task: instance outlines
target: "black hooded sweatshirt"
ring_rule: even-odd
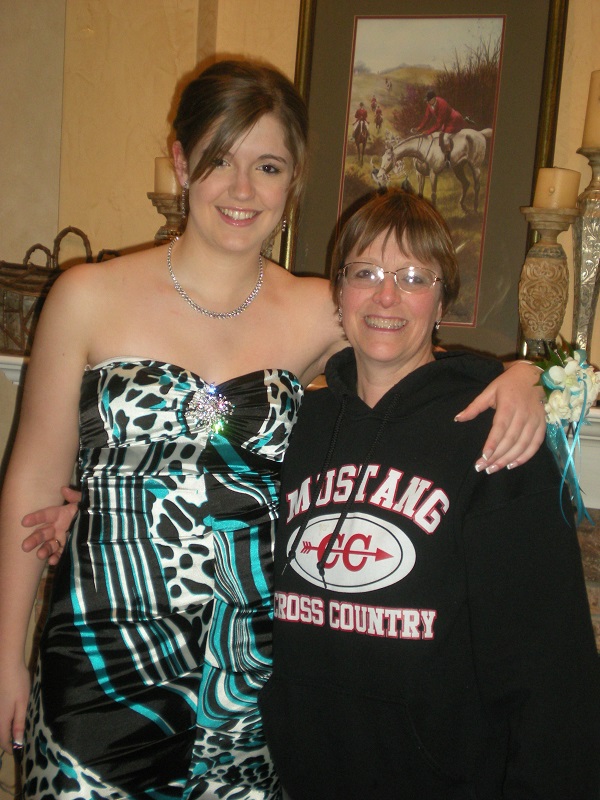
[[[454,423],[454,416],[501,371],[497,362],[462,352],[441,354],[396,384],[372,410],[356,394],[356,364],[349,348],[330,359],[326,373],[328,389],[307,393],[284,463],[275,557],[274,672],[259,700],[268,742],[281,782],[293,800],[370,800],[375,798],[476,800],[597,800],[600,794],[600,689],[598,664],[576,533],[566,495],[561,512],[559,473],[546,447],[524,466],[488,476],[473,469],[491,425],[491,411],[468,423]],[[342,518],[329,554],[324,549]]]

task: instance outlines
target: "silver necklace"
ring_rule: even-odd
[[[180,284],[173,271],[171,261],[171,256],[174,243],[177,238],[170,242],[167,253],[167,266],[175,288],[182,298],[197,312],[214,319],[229,319],[240,315],[253,301],[256,297],[262,286],[264,274],[262,255],[259,254],[259,271],[257,283],[252,291],[243,303],[234,310],[227,312],[217,312],[206,309],[195,302],[187,293]]]

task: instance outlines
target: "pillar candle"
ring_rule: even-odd
[[[154,193],[177,195],[181,194],[181,187],[174,171],[172,160],[167,157],[156,157],[155,162]]]
[[[591,75],[586,116],[585,121],[582,142],[582,148],[600,148],[600,70],[595,70]]]
[[[566,208],[572,209],[576,207],[581,173],[573,170],[553,167],[539,169],[533,204],[534,208],[561,209]]]

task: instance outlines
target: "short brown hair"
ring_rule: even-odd
[[[392,235],[403,254],[407,249],[424,264],[433,264],[441,269],[443,282],[442,291],[442,305],[444,311],[458,296],[460,281],[456,255],[449,230],[443,218],[429,202],[419,196],[399,190],[392,190],[374,196],[358,209],[345,223],[333,251],[331,275],[331,282],[335,299],[339,300],[341,272],[350,252],[356,248],[360,254],[381,234],[386,234],[386,241]]]
[[[306,181],[308,138],[308,117],[306,104],[292,83],[280,72],[272,67],[255,62],[230,60],[216,63],[205,70],[184,89],[174,123],[175,134],[188,161],[195,146],[208,134],[212,138],[190,177],[190,182],[203,178],[214,169],[215,160],[223,156],[239,138],[250,130],[264,114],[273,113],[278,119],[283,129],[285,145],[293,157],[294,173],[288,198],[288,207],[297,204]]]

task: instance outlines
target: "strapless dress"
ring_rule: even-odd
[[[181,367],[153,360],[115,359],[86,370],[81,387],[79,469],[83,499],[64,553],[55,573],[49,614],[40,640],[40,653],[30,701],[25,754],[25,796],[66,800],[101,798],[206,798],[263,800],[279,797],[279,787],[265,743],[256,698],[271,671],[273,537],[278,508],[279,472],[303,394],[299,380],[286,370],[260,370],[213,386]]]

